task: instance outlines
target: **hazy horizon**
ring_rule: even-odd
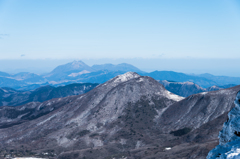
[[[137,0],[127,1],[129,0],[113,1],[106,0],[98,1],[77,1],[71,0],[67,1],[45,0],[38,1],[26,0],[17,1],[11,0],[0,0],[0,71],[15,73],[25,71],[37,73],[45,73],[49,72],[57,66],[78,59],[82,59],[87,65],[110,63],[117,64],[125,62],[133,65],[144,71],[165,70],[197,74],[206,73],[210,73],[214,75],[220,75],[240,77],[239,69],[240,49],[240,2],[237,0],[181,0],[173,0],[169,1],[157,0],[141,1]]]
[[[198,74],[209,73],[213,75],[219,76],[223,76],[240,77],[240,73],[238,69],[238,62],[240,59],[191,59],[193,58],[185,59],[149,59],[145,58],[119,59],[114,59],[106,58],[104,59],[39,59],[11,60],[7,59],[3,60],[0,60],[0,71],[15,74],[13,73],[25,72],[29,72],[38,74],[42,74],[51,72],[55,67],[71,62],[75,60],[80,60],[87,64],[87,65],[91,66],[95,64],[104,64],[109,63],[114,64],[127,63],[132,65],[138,68],[143,71],[148,72],[157,71],[155,70],[162,71],[172,71],[184,73],[189,74]]]

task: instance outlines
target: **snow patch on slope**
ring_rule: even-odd
[[[67,76],[74,77],[84,74],[90,73],[90,71],[84,70],[83,71],[76,73],[72,73],[69,75]]]
[[[169,98],[175,101],[179,101],[184,99],[184,97],[179,96],[168,91],[167,90],[167,94]]]

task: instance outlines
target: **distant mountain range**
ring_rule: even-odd
[[[41,86],[49,84],[55,86],[64,85],[72,83],[103,83],[116,76],[130,71],[139,73],[141,75],[145,76],[149,76],[157,80],[165,80],[179,82],[192,82],[196,84],[205,89],[212,86],[217,86],[221,87],[223,86],[227,88],[236,85],[240,84],[240,77],[215,76],[208,74],[195,75],[191,75],[170,71],[156,71],[148,73],[141,70],[132,65],[124,63],[116,65],[111,64],[95,65],[91,67],[87,65],[81,61],[74,61],[69,63],[59,66],[49,73],[44,75],[38,75],[33,73],[23,72],[16,74],[12,75],[4,72],[0,72],[0,87],[10,87],[16,89],[25,90],[33,88],[35,86]]]

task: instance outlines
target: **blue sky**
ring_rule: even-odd
[[[240,0],[125,0],[70,0],[66,1],[62,0],[0,0],[0,59],[16,59],[20,60],[33,59],[75,59],[90,60],[111,59],[128,59],[161,59],[240,59]],[[191,65],[197,69],[199,66]],[[161,69],[156,65],[156,69]]]

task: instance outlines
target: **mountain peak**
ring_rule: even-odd
[[[134,72],[127,72],[127,73],[120,75],[117,76],[111,80],[109,81],[116,83],[125,82],[132,79],[136,78],[141,77],[140,75]]]
[[[57,67],[48,75],[47,76],[47,77],[51,77],[51,75],[54,79],[56,76],[57,75],[61,77],[62,76],[67,76],[72,73],[77,73],[85,70],[91,72],[94,70],[86,64],[80,60],[75,60],[75,61],[62,65],[61,65]]]
[[[85,66],[86,64],[80,60],[73,60],[75,61],[71,62],[71,64],[73,67],[74,68],[78,68],[82,66]]]

